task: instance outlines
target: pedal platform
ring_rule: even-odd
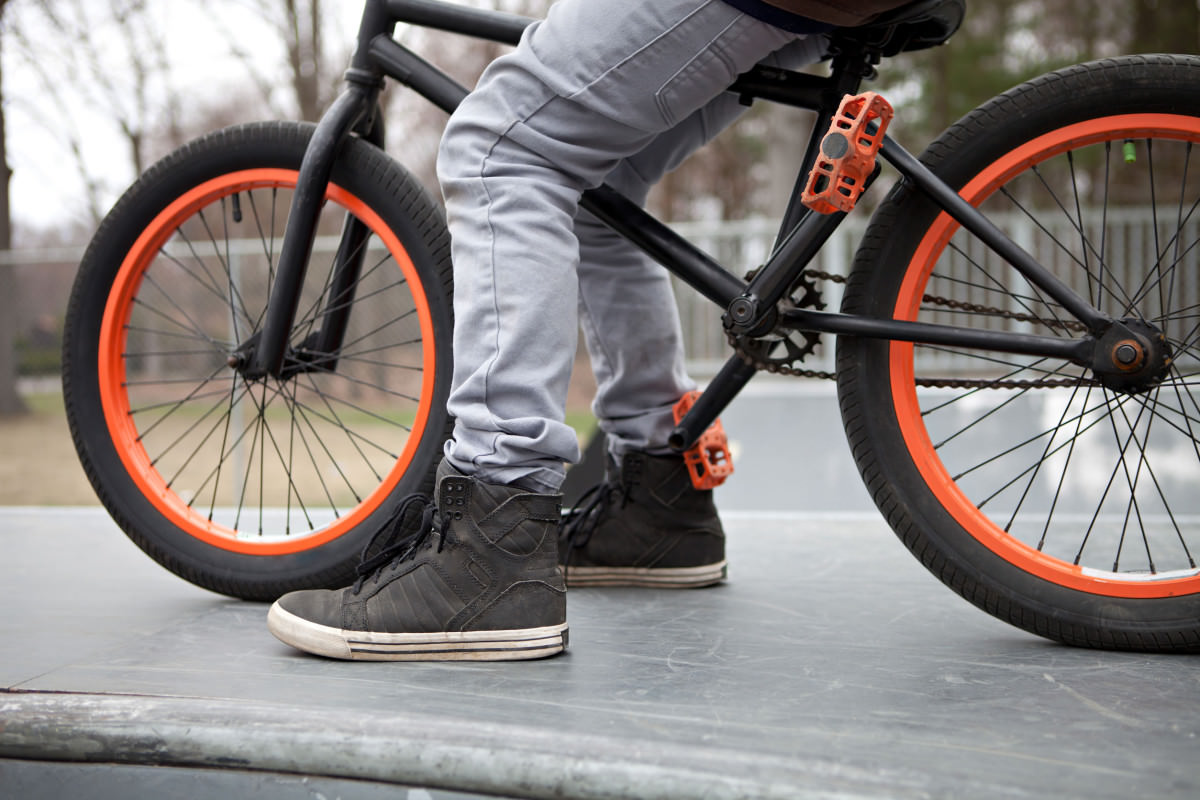
[[[702,433],[693,446],[682,453],[693,485],[698,490],[710,490],[722,484],[733,471],[733,465],[726,435],[718,418]],[[674,420],[677,425],[681,421],[700,395],[700,391],[693,391],[685,394],[673,407]]]
[[[879,93],[868,92],[858,95],[848,95],[843,98],[829,128],[821,143],[820,151],[800,200],[803,205],[821,214],[852,211],[875,167],[876,157],[882,145],[887,127],[894,115],[893,107]]]

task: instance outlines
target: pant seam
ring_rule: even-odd
[[[674,33],[680,26],[697,15],[705,8],[721,0],[706,0],[708,1],[690,11],[682,18],[677,20],[668,28],[662,31],[653,39],[627,55],[617,63],[602,72],[576,91],[567,96],[567,99],[573,100],[583,93],[589,90],[599,82],[607,78],[610,74],[624,66],[638,56],[653,48],[659,41]]]

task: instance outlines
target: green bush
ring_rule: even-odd
[[[51,332],[40,330],[29,336],[20,336],[16,342],[17,364],[18,374],[22,376],[41,376],[58,374],[61,369],[61,330]]]

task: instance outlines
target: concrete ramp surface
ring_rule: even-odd
[[[0,623],[0,797],[684,798],[1194,797],[1200,794],[1200,685],[1194,660],[1069,649],[1024,634],[977,611],[927,575],[874,514],[757,510],[727,512],[731,569],[728,584],[708,590],[575,590],[569,595],[570,648],[566,656],[538,662],[482,664],[342,663],[299,654],[273,639],[265,628],[266,606],[229,600],[190,586],[158,567],[126,540],[102,510],[0,509],[0,594],[7,612]]]

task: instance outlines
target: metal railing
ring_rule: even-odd
[[[751,219],[742,221],[680,223],[672,227],[732,271],[741,276],[763,263],[770,252],[779,223],[771,219]],[[730,352],[720,320],[722,311],[686,285],[675,283],[689,369],[697,376],[709,376],[726,360]],[[1073,257],[1057,243],[1079,238],[1070,219],[1035,221],[1021,214],[994,216],[994,221],[1041,261],[1068,278],[1077,291],[1089,292],[1087,273],[1063,262]],[[1106,215],[1106,250],[1119,255],[1108,260],[1136,270],[1156,261],[1154,219],[1150,209],[1128,209]],[[82,247],[0,252],[0,268],[38,266],[38,280],[29,281],[30,269],[18,288],[44,295],[47,284],[55,286],[54,296],[65,300]],[[1200,306],[1200,247],[1193,246],[1200,238],[1200,221],[1185,222],[1175,257],[1179,261],[1176,307]],[[838,229],[811,265],[816,270],[847,275],[867,219],[850,219]],[[803,365],[808,369],[832,371],[834,363],[833,337],[827,336]],[[959,365],[952,354],[931,353],[923,357],[942,374],[968,368],[965,362]],[[819,286],[826,309],[835,310],[841,305],[842,285],[824,280]],[[952,254],[949,270],[968,271],[971,258],[986,262],[992,254],[971,251],[964,255]],[[320,237],[314,248],[315,253],[332,252],[337,246],[336,237]],[[963,300],[993,304],[995,298],[959,297]],[[36,308],[38,298],[22,299],[22,307]],[[246,251],[262,250],[261,241],[246,243]],[[60,316],[64,308],[56,302],[55,313]],[[43,270],[54,270],[58,275],[46,276]],[[1115,280],[1130,280],[1125,275],[1114,275]],[[994,325],[1010,324],[1001,318]]]

